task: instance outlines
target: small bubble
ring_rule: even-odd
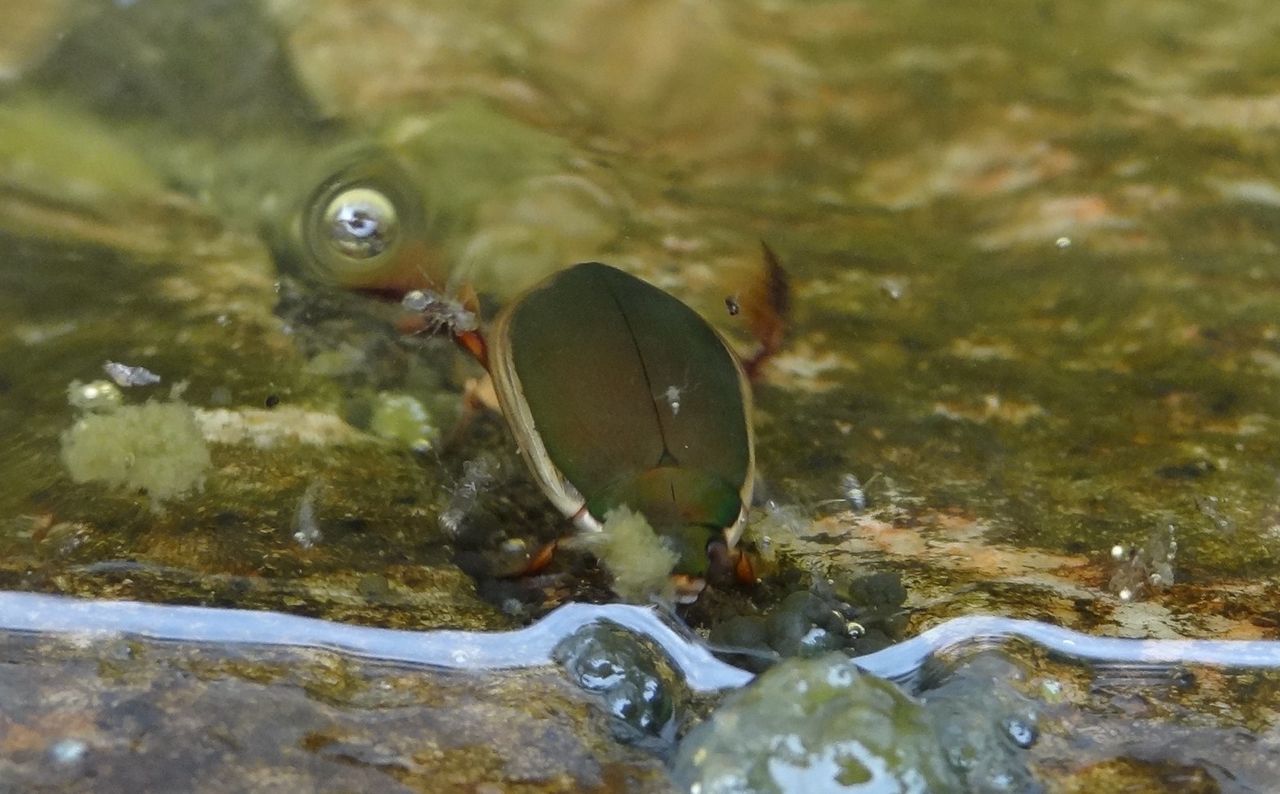
[[[1116,560],[1122,560],[1126,555],[1126,550],[1124,546],[1120,544],[1115,544],[1111,550],[1111,557]]]
[[[394,206],[386,196],[375,190],[367,188],[352,188],[339,193],[325,209],[323,220],[327,228],[326,240],[335,252],[356,259],[366,259],[380,255],[395,243],[399,234],[399,220]]]
[[[1060,249],[1065,249],[1071,246],[1072,241],[1069,237],[1063,236],[1058,238],[1055,242],[1055,246]]]
[[[1118,597],[1123,601],[1128,602],[1132,600],[1133,596],[1132,591],[1128,588],[1123,588],[1118,592]]]

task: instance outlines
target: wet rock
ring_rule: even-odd
[[[128,655],[117,652],[117,641],[65,641],[0,632],[0,661],[6,672],[0,684],[0,791],[187,791],[215,794],[246,791],[374,791],[419,792],[509,790],[536,792],[667,792],[671,787],[661,763],[650,755],[608,740],[607,717],[560,677],[545,670],[482,677],[352,659],[321,651],[290,650],[268,651],[167,643],[130,642]]]
[[[98,113],[123,118],[147,118],[197,133],[238,131],[247,126],[262,130],[314,120],[318,116],[299,86],[276,33],[253,0],[218,0],[209,6],[193,7],[181,4],[99,1],[84,3],[44,63],[33,71],[31,79],[46,90],[83,101]]]
[[[553,654],[574,683],[586,690],[597,694],[603,699],[605,711],[612,716],[615,732],[623,741],[647,743],[668,749],[675,736],[677,703],[685,693],[670,665],[657,649],[644,639],[614,624],[598,623],[583,628],[563,640]]]
[[[1031,793],[1042,791],[1042,787],[1029,770],[1025,750],[1036,742],[1038,704],[1020,694],[1012,684],[1025,678],[1023,672],[1013,660],[997,652],[977,654],[948,675],[940,686],[925,691],[921,696],[951,765],[963,779],[967,790],[976,794]]]
[[[816,659],[791,660],[767,672],[746,689],[727,698],[721,708],[680,743],[672,774],[680,785],[701,794],[738,792],[889,791],[958,791],[960,783],[947,764],[941,743],[922,707],[891,684],[859,671],[854,663],[838,653]]]
[[[784,657],[813,657],[843,647],[845,643],[845,624],[826,602],[810,592],[796,592],[787,597],[775,610],[771,611],[765,622],[768,644]]]
[[[859,576],[843,571],[830,583],[819,581],[804,589],[791,592],[763,615],[737,615],[715,621],[708,637],[716,651],[729,657],[734,663],[760,672],[782,658],[818,656],[833,650],[847,649],[859,654],[870,653],[891,643],[902,631],[904,620],[902,606],[906,593],[897,574],[885,573]]]
[[[744,657],[750,661],[743,665],[755,670],[763,670],[782,657],[768,642],[769,635],[764,617],[752,615],[738,615],[717,622],[712,626],[709,636],[709,641],[715,650],[730,657],[732,661],[742,665]]]

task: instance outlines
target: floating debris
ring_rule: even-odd
[[[1237,528],[1237,522],[1225,514],[1222,509],[1224,505],[1219,497],[1210,495],[1202,498],[1195,498],[1195,504],[1199,511],[1210,520],[1218,531],[1224,534],[1233,534]]]
[[[141,366],[132,366],[107,360],[103,365],[103,370],[114,383],[123,388],[128,387],[152,385],[161,382],[161,377],[153,372]]]
[[[841,486],[844,498],[855,512],[863,512],[867,506],[866,494],[863,485],[857,476],[851,473],[846,473],[841,479]]]
[[[321,531],[317,521],[315,508],[316,496],[321,486],[321,481],[315,481],[308,486],[299,502],[293,521],[293,538],[303,549],[308,549],[314,546],[321,538]]]
[[[678,416],[681,405],[680,400],[684,390],[675,385],[671,385],[663,392],[663,396],[674,416]]]
[[[613,590],[623,599],[635,602],[644,602],[655,596],[667,599],[672,598],[670,575],[679,560],[679,554],[672,550],[652,528],[643,515],[622,507],[607,512],[600,532],[583,532],[575,540],[596,555],[613,576]]]
[[[453,490],[447,505],[440,513],[438,519],[440,527],[450,534],[455,535],[460,533],[469,514],[476,508],[481,496],[496,482],[501,470],[501,466],[497,459],[490,455],[483,455],[478,458],[466,461],[463,466],[463,474],[458,484]]]
[[[885,278],[880,283],[880,289],[883,294],[891,300],[898,301],[904,297],[906,290],[906,282],[900,279],[894,278]]]
[[[440,432],[427,409],[420,400],[410,395],[383,391],[379,392],[374,402],[372,416],[370,420],[370,431],[383,438],[401,443],[418,453],[425,453],[431,449],[440,436]]]

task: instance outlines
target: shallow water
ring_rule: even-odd
[[[96,664],[98,679],[78,682],[84,703],[19,709],[10,698],[7,736],[9,761],[0,768],[0,781],[30,785],[76,785],[100,775],[119,781],[110,734],[130,729],[108,705],[127,698],[131,715],[143,708],[165,713],[164,699],[174,697],[167,670],[191,670],[202,683],[193,684],[203,712],[185,718],[196,730],[258,730],[255,717],[231,717],[245,685],[258,685],[257,703],[286,703],[300,683],[319,701],[340,707],[319,722],[348,745],[318,757],[347,758],[355,767],[402,766],[392,777],[412,783],[412,750],[375,749],[378,721],[364,722],[362,712],[397,704],[396,725],[408,747],[442,741],[440,725],[406,714],[424,690],[447,688],[459,704],[492,700],[495,689],[535,685],[570,696],[573,689],[554,672],[559,647],[583,631],[610,624],[652,642],[659,657],[674,665],[683,684],[697,693],[747,686],[752,675],[714,658],[700,640],[647,606],[567,604],[528,627],[514,632],[407,632],[339,624],[280,613],[107,601],[93,602],[30,594],[0,593],[0,652],[10,667],[9,683],[76,659]],[[1077,785],[1137,787],[1194,779],[1223,791],[1264,791],[1280,767],[1280,747],[1266,730],[1255,738],[1257,715],[1225,712],[1208,721],[1196,715],[1215,699],[1225,680],[1252,688],[1260,710],[1275,708],[1275,686],[1258,687],[1263,679],[1279,685],[1280,643],[1268,641],[1150,640],[1098,638],[1041,623],[988,616],[949,620],[891,648],[856,658],[857,666],[920,696],[944,730],[950,715],[944,708],[948,698],[968,704],[965,713],[1006,725],[1029,755],[1001,774],[1072,775],[1083,779]],[[237,748],[218,790],[284,773],[303,781],[316,772],[275,754],[275,743]],[[136,780],[193,785],[192,773],[146,751]],[[17,742],[16,726],[35,725],[58,714],[46,754],[30,753]],[[87,737],[67,712],[105,710],[96,720],[103,736]],[[1022,710],[1005,714],[991,700],[993,687],[1021,700]],[[1143,775],[1106,766],[1138,759],[1166,772]],[[481,723],[462,742],[490,740],[500,729]],[[193,729],[170,721],[164,729],[178,735]],[[1020,791],[1037,778],[1014,778]],[[336,740],[312,738],[319,750]],[[353,724],[373,733],[356,739]],[[1206,752],[1217,760],[1205,766],[1199,757]],[[294,715],[305,726],[316,721],[310,716]],[[55,692],[57,678],[39,684]]]
[[[579,259],[603,259],[652,280],[695,307],[744,350],[752,340],[723,300],[746,293],[765,239],[791,274],[794,311],[787,344],[755,388],[759,496],[745,542],[760,559],[760,586],[711,592],[680,617],[758,670],[787,655],[842,649],[892,679],[993,631],[1033,677],[1092,655],[1154,674],[1107,677],[1108,696],[1057,715],[1060,737],[1102,738],[1120,713],[1154,735],[1148,745],[1089,753],[1064,738],[1058,762],[1028,751],[1054,790],[1089,790],[1103,767],[1138,787],[1231,788],[1172,718],[1272,742],[1276,707],[1265,673],[1277,634],[1280,548],[1280,305],[1275,4],[1245,0],[1176,9],[1160,3],[996,3],[952,13],[924,3],[648,3],[625,8],[590,0],[519,12],[497,3],[317,2],[99,2],[14,7],[0,39],[0,473],[0,587],[10,591],[276,612],[340,621],[373,638],[381,628],[516,631],[568,601],[612,602],[608,575],[585,554],[563,553],[541,577],[506,577],[565,527],[526,475],[499,420],[483,415],[456,434],[465,381],[478,375],[443,340],[400,336],[398,308],[355,292],[312,225],[333,184],[372,174],[399,202],[407,265],[371,284],[393,292],[406,277],[477,286],[487,315],[540,275]],[[1139,693],[1166,665],[1235,669],[1174,703]],[[69,386],[107,377],[105,361],[148,368],[161,382],[121,387],[117,415]],[[461,635],[501,656],[530,634]],[[177,613],[129,611],[157,632]],[[694,690],[699,674],[726,668],[705,658],[684,673]],[[90,602],[49,620],[96,614]],[[1243,791],[1252,774],[1232,755]]]

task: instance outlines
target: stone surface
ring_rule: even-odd
[[[843,655],[833,654],[810,660],[791,660],[769,671],[743,690],[730,696],[708,720],[691,732],[681,745],[672,770],[678,784],[698,794],[727,794],[731,792],[760,792],[764,794],[807,791],[854,792],[888,791],[919,792],[957,790],[960,784],[944,758],[942,746],[922,707],[885,681],[861,672]]]
[[[0,633],[0,661],[6,671],[0,689],[0,789],[18,791],[53,789],[70,792],[179,790],[196,792],[377,790],[382,791],[671,792],[662,764],[647,754],[610,742],[605,714],[554,672],[545,670],[482,677],[366,662],[319,651],[264,651],[247,648],[199,647],[120,640],[79,641]],[[536,692],[537,709],[529,708],[530,693]]]

